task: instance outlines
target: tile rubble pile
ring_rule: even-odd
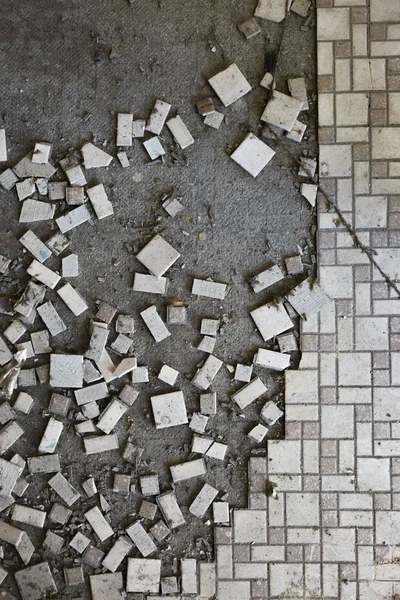
[[[121,419],[127,418],[140,392],[134,385],[148,382],[148,369],[131,354],[135,324],[133,316],[118,314],[116,309],[102,301],[94,319],[90,321],[90,337],[85,354],[58,353],[56,337],[67,329],[47,291],[52,289],[75,316],[83,315],[90,307],[69,279],[79,275],[79,255],[69,250],[70,241],[65,234],[95,218],[101,220],[115,214],[103,184],[87,185],[87,170],[109,167],[114,157],[92,143],[83,144],[80,159],[76,152],[59,161],[66,180],[52,181],[57,169],[51,162],[52,144],[39,142],[26,157],[0,174],[0,185],[7,191],[15,189],[21,207],[19,223],[54,222],[59,231],[47,239],[40,239],[30,228],[18,240],[32,259],[25,272],[30,278],[22,295],[7,314],[13,319],[0,335],[0,386],[4,395],[0,410],[0,454],[9,458],[0,458],[0,540],[15,547],[25,567],[13,573],[23,600],[40,600],[64,585],[68,590],[85,582],[83,565],[93,573],[88,576],[94,600],[123,598],[123,591],[146,594],[198,594],[199,585],[196,559],[181,559],[180,577],[161,577],[161,559],[154,558],[160,542],[186,521],[175,494],[176,484],[207,475],[209,459],[224,462],[229,446],[206,433],[211,418],[218,412],[218,401],[212,385],[224,363],[213,353],[218,338],[219,320],[202,318],[200,332],[203,337],[198,347],[207,356],[191,381],[199,391],[199,411],[188,416],[183,392],[179,388],[180,372],[164,363],[157,377],[175,390],[149,397],[156,429],[184,426],[193,431],[190,457],[184,462],[170,466],[171,489],[161,493],[157,473],[140,477],[141,492],[145,496],[136,521],[116,533],[111,527],[107,515],[110,507],[91,476],[77,490],[65,475],[56,449],[68,418],[74,422],[75,433],[82,438],[83,456],[117,450],[129,464],[137,464],[143,451],[129,440],[122,449],[115,428]],[[231,397],[245,419],[247,407],[268,392],[262,380],[263,370],[283,371],[290,366],[291,352],[298,349],[292,318],[308,319],[330,301],[316,282],[308,278],[284,296],[249,312],[264,342],[276,341],[280,351],[259,347],[251,364],[225,365],[235,381],[244,384]],[[172,105],[157,99],[148,120],[134,120],[132,114],[118,114],[116,144],[118,148],[132,147],[133,139],[144,138],[146,132],[154,134],[142,143],[152,161],[162,159],[166,154],[160,135],[165,125],[182,151],[195,142],[180,115],[168,119]],[[307,127],[297,119],[300,113],[308,109],[307,94],[303,77],[288,81],[290,97],[274,89],[273,75],[268,73],[260,84],[273,92],[260,119],[278,134],[300,143]],[[168,286],[168,271],[182,255],[158,233],[135,255],[149,274],[134,273],[133,291],[166,296]],[[22,389],[44,383],[54,389],[48,407],[47,422],[35,457],[13,454],[12,446],[26,433],[18,423],[18,413],[29,414],[36,400]],[[205,481],[187,510],[201,520],[212,506],[214,524],[230,525],[228,496]],[[178,302],[166,305],[166,321],[153,304],[139,313],[156,344],[171,336],[170,325],[186,323],[186,307]],[[235,63],[209,79],[209,84],[226,108],[251,91],[251,87]],[[255,178],[276,153],[250,132],[230,157]],[[50,555],[64,554],[67,558],[61,583],[57,583],[47,560],[29,567],[31,560],[44,553],[35,548],[24,526],[46,529],[43,550]],[[274,400],[268,400],[261,409],[259,423],[247,433],[254,442],[261,443],[284,413]],[[24,495],[34,474],[50,475],[47,484],[57,499],[48,511],[42,504],[29,505]],[[192,295],[223,301],[230,290],[225,283],[193,278]],[[277,264],[263,270],[249,282],[256,295],[287,278]],[[286,1],[260,0],[254,16],[279,22],[285,17]],[[62,530],[85,498],[95,498],[97,503],[84,512],[84,520],[70,540],[65,539]],[[225,116],[214,108],[214,98],[205,98],[196,105],[206,124],[218,130]],[[113,493],[131,494],[131,476],[114,472]],[[304,273],[300,255],[286,260],[287,276]],[[184,209],[178,199],[166,198],[162,206],[172,218]],[[247,40],[261,31],[255,18],[239,26]],[[302,194],[314,207],[317,185],[302,184]],[[300,176],[314,176],[316,162],[304,157]],[[0,273],[6,276],[12,272],[13,263],[7,256],[0,256]],[[0,158],[7,161],[5,130],[0,129]],[[23,351],[28,366],[20,369],[14,367],[16,353]],[[309,2],[294,1],[292,11],[307,14]],[[7,396],[4,382],[13,374],[16,390]],[[126,152],[119,150],[117,156],[123,169],[130,165]],[[110,382],[120,382],[118,397],[111,397]],[[35,369],[36,358],[48,355],[48,363]],[[59,259],[59,271],[47,267],[46,261]],[[126,584],[121,571],[116,571],[127,557]],[[154,521],[158,510],[163,517],[148,529],[147,521]],[[199,574],[208,579],[207,566],[202,564]],[[6,569],[0,568],[0,583],[8,576]],[[39,320],[43,329],[29,333]],[[69,211],[56,217],[65,204]],[[142,559],[128,556],[137,551]]]

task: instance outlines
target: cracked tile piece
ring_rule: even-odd
[[[285,18],[286,14],[286,8],[287,4],[286,0],[259,0],[258,4],[255,11],[254,15],[259,18],[279,23]]]
[[[250,92],[252,88],[235,63],[234,63],[226,69],[220,72],[209,79],[209,83],[224,105],[224,106],[228,106],[243,96]]]
[[[271,160],[275,154],[275,153],[272,149],[253,134],[249,133],[235,151],[231,154],[231,158],[251,175],[255,178]]]

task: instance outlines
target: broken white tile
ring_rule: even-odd
[[[37,280],[51,289],[55,288],[61,279],[59,275],[47,267],[36,260],[33,260],[27,270],[27,273]]]
[[[198,279],[194,279],[192,286],[192,294],[219,299],[222,300],[225,298],[227,288],[226,284],[219,283],[211,281]]]
[[[223,362],[214,356],[210,355],[205,362],[203,366],[199,368],[195,376],[192,381],[195,386],[202,390],[207,390],[210,386],[221,367]]]
[[[37,308],[37,311],[50,333],[51,336],[55,336],[67,329],[64,323],[51,302],[46,302],[48,303],[43,304]]]
[[[71,185],[79,186],[83,186],[87,184],[87,182],[81,166],[77,165],[69,168],[65,171],[67,177],[70,184]]]
[[[135,138],[141,138],[145,136],[146,121],[142,119],[137,119],[132,121],[132,137]]]
[[[83,355],[59,354],[50,354],[50,384],[52,387],[67,388],[82,388],[83,382]]]
[[[50,249],[55,256],[58,256],[69,246],[70,242],[66,236],[59,232],[57,232],[46,242],[46,246]]]
[[[252,365],[249,366],[238,363],[236,366],[235,371],[234,378],[236,381],[249,382],[250,382],[252,374],[252,369],[253,369]]]
[[[86,419],[91,420],[99,416],[100,414],[100,410],[98,405],[97,402],[93,401],[94,402],[89,402],[85,404],[81,407],[81,411],[83,415]]]
[[[47,196],[48,192],[48,183],[46,179],[42,178],[38,178],[36,179],[35,180],[36,187],[37,189],[39,194],[43,196]]]
[[[22,471],[21,467],[13,462],[0,458],[0,496],[4,498],[9,497],[14,488],[17,481],[20,476]]]
[[[18,386],[19,388],[26,387],[31,387],[36,386],[37,381],[36,380],[36,373],[34,368],[30,369],[22,369],[18,375]]]
[[[34,457],[30,457],[27,459],[29,471],[33,474],[42,473],[47,473],[60,472],[61,468],[58,454],[51,455],[42,455]]]
[[[228,448],[227,445],[219,442],[214,441],[209,448],[205,453],[205,456],[216,459],[217,460],[224,460],[225,456],[226,453]]]
[[[78,258],[77,254],[72,253],[62,259],[62,277],[66,278],[71,277],[76,277],[79,275]]]
[[[300,192],[302,196],[306,198],[310,204],[313,208],[316,204],[317,193],[318,191],[318,186],[315,184],[302,183],[300,188]]]
[[[162,145],[159,137],[155,136],[143,142],[143,145],[151,159],[151,160],[155,160],[160,157],[165,155],[165,150]]]
[[[107,384],[115,379],[115,375],[114,375],[116,368],[110,356],[107,351],[108,350],[103,350],[100,360],[96,362],[96,366]]]
[[[35,355],[32,344],[30,341],[26,341],[28,342],[18,343],[16,346],[17,351],[20,352],[24,350],[25,350],[26,359],[29,359],[34,357]]]
[[[189,508],[189,512],[198,517],[198,518],[202,518],[218,494],[218,490],[213,487],[206,482],[196,497],[193,501]]]
[[[43,164],[33,163],[32,158],[33,152],[30,152],[20,161],[13,168],[14,173],[21,179],[29,177],[42,177],[48,179],[56,172],[56,168],[49,162]]]
[[[303,123],[296,119],[294,124],[293,127],[290,132],[287,133],[286,138],[299,143],[302,141],[307,128],[307,125]]]
[[[247,436],[253,439],[259,443],[263,442],[268,432],[268,428],[261,424],[258,424],[250,430]]]
[[[200,458],[176,465],[170,466],[171,475],[174,483],[187,480],[192,478],[197,477],[206,473],[206,467],[204,459]]]
[[[50,417],[38,448],[39,453],[44,453],[53,454],[55,451],[64,426],[61,422],[57,420],[52,417]]]
[[[59,471],[54,477],[50,479],[48,483],[51,488],[55,491],[68,506],[72,505],[81,497],[79,493],[68,481]]]
[[[23,531],[14,526],[7,523],[3,521],[0,521],[0,540],[1,540],[14,546],[18,546],[21,541]]]
[[[99,184],[87,189],[87,193],[94,210],[98,219],[100,220],[107,217],[112,215],[114,212],[113,207],[111,203],[108,199],[103,184]]]
[[[250,280],[250,284],[254,292],[258,293],[280,281],[284,279],[284,275],[280,268],[276,265],[275,265],[263,271],[254,277]]]
[[[133,371],[132,372],[131,379],[132,383],[147,383],[149,380],[148,367],[146,366],[139,366]]]
[[[292,97],[302,102],[302,110],[308,110],[309,108],[305,78],[301,77],[298,78],[288,78],[288,85],[289,91]],[[292,9],[293,11],[293,4]]]
[[[109,334],[109,330],[100,323],[93,322],[91,329],[91,335],[88,348],[85,353],[85,358],[90,359],[96,362],[100,361],[101,357],[106,345]]]
[[[112,162],[113,157],[107,153],[103,150],[91,143],[86,143],[81,149],[83,157],[84,165],[86,169],[106,167]],[[68,170],[67,175],[68,177]]]
[[[8,191],[12,189],[18,181],[18,177],[15,175],[11,169],[7,169],[1,173],[0,178],[0,184],[4,189]]]
[[[5,274],[7,271],[12,260],[2,255],[0,255],[0,274]]]
[[[260,415],[262,419],[266,422],[269,427],[275,424],[283,414],[283,413],[278,407],[275,402],[271,400],[266,403],[262,409]]]
[[[50,157],[52,149],[52,144],[43,142],[37,142],[35,145],[31,160],[33,164],[34,163],[41,164],[45,164],[49,162]]]
[[[29,229],[24,235],[19,238],[20,243],[33,255],[35,259],[41,263],[45,262],[52,254],[48,247]]]
[[[6,137],[6,133],[4,128],[3,128],[1,129],[0,130],[0,162],[6,162],[7,160],[7,152]]]
[[[224,106],[228,106],[252,90],[252,88],[235,63],[234,63],[226,69],[220,72],[209,79],[209,83],[221,100]]]
[[[10,343],[14,344],[23,336],[27,329],[19,320],[14,320],[3,332],[4,337],[6,337]]]
[[[90,543],[90,539],[84,535],[80,532],[77,532],[70,542],[69,545],[71,547],[75,550],[81,555]]]
[[[274,77],[272,73],[268,72],[267,71],[260,82],[260,86],[264,87],[266,89],[270,90],[274,81]]]
[[[26,506],[15,504],[11,516],[12,520],[36,527],[43,528],[45,522],[46,516],[46,512],[39,510]]]
[[[194,143],[194,140],[187,127],[179,115],[167,121],[167,125],[176,142],[180,147],[181,149],[185,149]]]
[[[84,513],[85,517],[100,540],[100,541],[104,541],[113,535],[114,535],[114,531],[104,517],[99,508],[96,506]]]
[[[33,281],[29,281],[22,295],[18,301],[14,305],[14,310],[18,313],[22,315],[27,318],[34,312],[38,304],[43,301],[45,294],[45,288],[41,285],[37,284]]]
[[[209,336],[204,336],[201,341],[197,347],[198,350],[211,354],[213,353],[215,347],[216,341],[217,340],[213,337]]]
[[[35,193],[36,187],[33,178],[29,178],[16,183],[16,188],[17,194],[19,201],[22,201]]]
[[[132,133],[133,115],[128,113],[118,113],[117,118],[117,131],[116,146],[132,146]]]
[[[213,443],[214,440],[211,437],[205,436],[194,435],[192,439],[192,445],[191,450],[193,453],[204,454],[206,453]]]
[[[161,394],[150,398],[155,424],[157,429],[162,429],[188,423],[186,411],[186,407],[183,393],[180,391],[165,394]]]
[[[270,161],[274,157],[275,153],[270,147],[253,134],[249,133],[234,152],[231,154],[231,158],[246,171],[255,178]]]
[[[15,421],[11,421],[2,428],[0,432],[0,454],[4,454],[24,433],[24,431]]]
[[[123,600],[122,590],[124,589],[123,576],[122,572],[117,572],[115,573],[104,573],[97,575],[92,575],[88,578],[90,579],[91,592],[93,600]],[[96,559],[94,566],[100,567],[100,559]],[[101,556],[105,555],[98,550],[93,548]]]
[[[218,332],[220,322],[216,319],[202,319],[201,324],[200,333],[204,335],[211,336],[216,336]]]
[[[142,555],[142,556],[147,557],[158,549],[154,542],[150,535],[148,534],[139,521],[138,521],[126,529],[126,532],[134,543],[137,548]]]
[[[109,434],[114,428],[123,415],[127,412],[128,408],[125,404],[114,398],[105,409],[101,415],[96,425],[98,429],[102,430],[104,433]]]
[[[133,548],[133,544],[125,538],[121,537],[116,540],[116,541],[103,560],[102,565],[111,572],[115,572],[121,563]]]
[[[174,386],[179,375],[179,371],[176,370],[169,366],[165,364],[164,364],[161,369],[158,375],[158,379],[159,379],[169,385]]]
[[[275,304],[266,304],[254,310],[250,313],[262,337],[266,341],[285,331],[293,327],[293,323],[290,318],[283,305],[282,302]]]
[[[21,412],[25,414],[29,414],[30,411],[34,402],[32,397],[28,394],[24,392],[19,392],[19,393],[15,402],[14,401],[13,409]]]
[[[122,168],[128,168],[130,165],[130,163],[127,155],[125,151],[123,151],[117,153],[117,156],[120,162]]]
[[[177,214],[183,210],[183,206],[182,205],[177,198],[167,198],[162,204],[163,207],[166,211],[171,217],[175,217]]]
[[[261,367],[272,370],[278,371],[282,371],[290,366],[290,355],[272,351],[267,349],[259,348],[256,355],[254,357],[254,364]]]
[[[53,522],[63,525],[67,523],[72,514],[72,511],[63,505],[59,503],[54,503],[50,511],[49,515],[49,519]]]
[[[148,559],[128,558],[128,567],[127,574],[126,589],[128,592],[145,593],[155,594],[159,592],[161,569],[161,559]]]
[[[66,196],[66,188],[68,184],[69,183],[62,181],[64,182],[49,182],[48,186],[48,190],[49,200],[55,201],[56,200],[64,200]]]
[[[111,345],[112,350],[115,352],[123,355],[128,353],[133,343],[133,340],[123,334],[119,334],[116,339]]]
[[[14,574],[21,596],[25,600],[39,600],[47,595],[57,594],[57,587],[54,580],[48,562],[43,562],[19,571]]]
[[[262,121],[283,129],[289,132],[292,130],[303,103],[297,99],[286,95],[274,90],[272,98],[267,104],[261,117]]]
[[[150,115],[146,125],[146,130],[156,135],[160,134],[165,122],[171,107],[168,103],[158,99],[155,104]]]
[[[68,283],[56,291],[58,294],[68,307],[74,314],[74,315],[78,316],[88,309],[88,307],[86,303],[80,295],[69,283]]]
[[[267,389],[263,382],[257,377],[252,381],[242,388],[237,392],[233,394],[232,398],[239,406],[242,409],[246,407],[257,399],[265,393],[267,392]]]
[[[216,393],[209,393],[205,394],[200,394],[200,410],[201,414],[204,414],[210,416],[215,415],[217,411],[217,400]]]
[[[286,14],[286,10],[287,4],[286,0],[259,0],[259,1],[254,14],[256,17],[268,20],[279,23],[285,18]]]
[[[154,339],[157,343],[165,339],[171,335],[158,313],[155,306],[151,306],[140,313],[141,316]]]
[[[204,124],[217,130],[219,129],[224,119],[225,115],[221,113],[218,111],[214,111],[214,112],[205,116],[204,120]]]
[[[180,254],[163,238],[158,233],[135,257],[152,273],[159,278],[177,261],[180,256]]]
[[[310,318],[312,315],[316,314],[325,306],[331,302],[330,298],[316,282],[312,278],[308,278],[292,290],[287,296],[287,298],[300,317],[306,320]]]
[[[23,202],[20,214],[19,223],[28,223],[40,221],[49,220],[54,218],[55,209],[55,205],[48,203],[35,200],[29,199]]]
[[[89,455],[108,451],[118,449],[119,447],[117,436],[114,433],[109,435],[105,435],[93,437],[85,438],[83,439],[86,454]]]
[[[142,495],[147,496],[155,496],[159,495],[160,489],[158,475],[154,474],[155,475],[146,475],[140,477],[140,484]]]
[[[165,295],[167,290],[168,282],[168,278],[162,277],[157,277],[153,275],[142,274],[140,273],[135,273],[134,276],[133,291]]]
[[[62,233],[65,233],[71,230],[87,221],[91,219],[91,216],[89,210],[86,205],[81,205],[76,208],[71,210],[67,213],[60,217],[55,220],[57,225]]]
[[[190,420],[189,427],[192,430],[198,433],[204,433],[208,422],[208,416],[195,412],[194,412]]]
[[[131,316],[127,315],[119,315],[116,322],[116,326],[115,328],[117,333],[129,334],[133,334],[134,332],[134,320]]]

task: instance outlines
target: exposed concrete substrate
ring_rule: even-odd
[[[22,157],[38,140],[53,142],[53,159],[91,139],[109,141],[105,149],[115,154],[115,113],[127,111],[145,119],[157,96],[171,103],[185,121],[197,142],[185,152],[187,164],[145,166],[147,158],[139,142],[128,152],[132,166],[124,171],[115,160],[111,169],[88,172],[90,183],[105,183],[116,212],[114,218],[82,227],[71,234],[71,249],[79,255],[81,275],[73,282],[95,311],[94,300],[102,299],[136,318],[135,350],[140,364],[150,365],[153,385],[146,387],[130,412],[134,421],[134,439],[145,449],[146,473],[155,469],[162,477],[164,490],[169,480],[167,465],[187,457],[184,446],[191,438],[185,427],[156,432],[150,416],[148,390],[167,390],[155,377],[163,361],[180,370],[189,412],[198,409],[198,393],[183,377],[191,378],[204,354],[189,347],[198,343],[200,318],[228,315],[229,321],[218,338],[215,354],[230,363],[249,361],[261,341],[247,312],[268,299],[268,295],[254,296],[245,279],[285,255],[295,254],[306,238],[310,241],[311,209],[298,192],[297,170],[282,149],[255,181],[227,156],[250,130],[256,133],[268,93],[257,85],[266,71],[265,52],[277,52],[284,24],[261,23],[262,34],[246,42],[236,27],[252,15],[254,6],[242,0],[233,7],[230,1],[196,3],[137,1],[132,8],[124,0],[67,4],[54,1],[50,11],[46,2],[4,2],[0,30],[2,42],[2,118],[7,129],[10,165]],[[133,270],[145,271],[123,244],[129,243],[136,252],[156,230],[151,229],[160,215],[158,229],[182,254],[182,260],[169,273],[171,281],[168,295],[189,302],[190,326],[171,328],[172,337],[155,347],[138,314],[156,299],[131,292]],[[231,408],[223,409],[212,419],[211,432],[222,435],[238,463],[228,469],[215,465],[206,480],[227,491],[232,506],[246,506],[246,459],[253,444],[244,438],[266,398],[246,413],[250,419],[238,419]],[[225,111],[226,120],[218,132],[204,126],[194,107],[196,101],[211,91],[205,80],[235,60],[255,90]],[[286,77],[314,74],[314,28],[301,31],[303,18],[289,15],[279,61],[277,88],[286,92]],[[1,250],[12,257],[20,254],[20,245],[8,232],[19,236],[25,229],[17,224],[19,205],[13,193],[2,193]],[[88,339],[88,313],[76,319],[57,301],[57,307],[70,330],[53,341],[57,350],[85,351]],[[46,421],[39,418],[49,399],[49,391],[35,394],[36,410],[20,423],[30,431],[28,437],[14,447],[23,456],[34,455]],[[195,537],[206,536],[211,540],[211,528],[188,516],[189,525],[167,539],[172,550],[163,559],[178,557],[194,544]],[[224,303],[190,297],[192,276],[208,277],[231,284],[231,290]],[[81,443],[70,426],[59,448],[62,463],[71,465],[71,482],[77,484],[83,480]],[[109,485],[108,477],[114,464],[107,455],[85,459],[85,472],[103,480],[105,490]],[[158,202],[163,194],[172,191],[183,198],[185,209],[175,220],[169,219]],[[138,495],[125,504],[112,492],[114,525],[141,503]],[[93,62],[96,51],[95,33],[116,53],[116,61]],[[220,401],[229,401],[229,376],[224,368],[214,387]],[[198,491],[200,484],[179,484],[178,501],[187,505]],[[263,374],[271,396],[283,389],[281,377]],[[315,151],[315,144],[284,142],[296,154],[307,148]],[[35,498],[42,487],[43,482],[29,486],[28,497]],[[308,123],[313,130],[315,104],[312,100]],[[34,226],[36,234],[49,233],[47,226]],[[172,145],[169,134],[163,134],[167,147]],[[206,241],[199,241],[199,232],[206,232]],[[310,91],[315,82],[307,78]],[[56,258],[48,267],[58,266]],[[118,436],[124,440],[122,425]],[[155,301],[160,308],[165,301]]]

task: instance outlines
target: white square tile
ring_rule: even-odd
[[[301,563],[297,564],[284,563],[270,564],[270,586],[271,596],[283,598],[294,598],[298,597],[303,598],[303,588],[304,584],[303,577],[303,566]]]
[[[221,100],[224,106],[228,106],[252,90],[250,85],[235,63],[234,63],[226,69],[215,75],[209,79],[209,83]]]
[[[267,123],[283,129],[289,132],[293,129],[299,113],[303,107],[303,102],[297,99],[279,92],[275,90],[271,99],[267,104],[261,116],[261,120]]]
[[[317,31],[317,40],[348,40],[350,37],[350,14],[348,8],[318,8]]]
[[[231,158],[250,174],[255,178],[269,162],[273,157],[275,153],[272,149],[253,134],[249,133],[235,151],[231,154]]]
[[[320,266],[320,285],[328,296],[333,299],[344,299],[353,297],[353,276],[352,267],[348,266]]]
[[[393,545],[398,545],[398,541],[400,537],[400,511],[376,511],[375,516],[375,529],[376,543],[378,544]]]
[[[336,94],[336,122],[337,126],[343,126],[368,125],[369,95],[362,92],[356,93],[346,93]]]
[[[268,469],[269,473],[290,474],[299,474],[301,471],[301,449],[300,440],[283,440],[277,441],[273,440],[269,440],[267,445]]]
[[[322,534],[323,562],[353,562],[356,560],[355,551],[355,528],[324,528]]]
[[[263,510],[236,509],[233,514],[234,532],[234,539],[235,543],[266,543],[267,537],[267,512]]]
[[[320,146],[320,177],[350,177],[352,174],[352,155],[351,146],[347,144],[337,144],[333,145],[328,144]]]

